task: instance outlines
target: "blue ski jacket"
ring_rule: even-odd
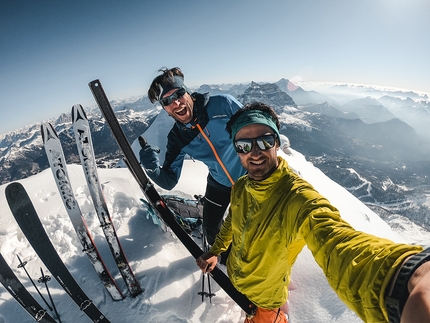
[[[171,190],[178,182],[183,165],[184,158],[187,155],[206,164],[213,179],[218,183],[227,187],[231,187],[237,179],[247,172],[242,166],[232,144],[232,140],[225,128],[227,122],[234,113],[242,107],[242,104],[236,100],[233,96],[223,94],[211,96],[207,94],[193,93],[192,96],[194,100],[194,108],[193,112],[194,118],[191,122],[185,125],[176,121],[168,135],[166,155],[162,167],[158,167],[155,171],[148,172],[149,177],[158,185],[164,189]]]

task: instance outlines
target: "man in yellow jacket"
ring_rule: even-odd
[[[227,263],[228,274],[234,286],[258,307],[255,317],[247,318],[244,322],[286,322],[285,316],[280,309],[287,300],[291,269],[303,247],[307,245],[331,286],[343,302],[366,322],[401,322],[425,322],[430,322],[430,285],[430,250],[423,251],[423,247],[397,243],[365,233],[357,231],[341,218],[339,211],[307,182],[294,173],[283,158],[277,156],[280,142],[279,121],[275,113],[269,106],[258,102],[246,106],[234,114],[227,125],[227,130],[230,134],[241,162],[248,173],[236,182],[231,193],[231,203],[228,215],[212,247],[196,261],[203,272],[209,272],[217,265],[217,257],[231,245],[231,251]]]

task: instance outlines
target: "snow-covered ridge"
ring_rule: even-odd
[[[47,170],[20,181],[28,191],[48,235],[67,266],[84,290],[111,322],[176,322],[237,323],[243,321],[244,316],[239,307],[213,282],[212,287],[216,294],[211,303],[202,301],[198,293],[201,288],[201,275],[193,259],[179,241],[170,233],[165,233],[148,219],[145,207],[140,201],[143,196],[129,171],[124,168],[98,170],[107,203],[121,242],[138,280],[145,291],[136,298],[127,297],[124,301],[113,302],[101,284],[81,248],[58,193],[51,171]],[[398,241],[425,243],[430,238],[430,234],[400,219],[401,226],[409,231],[408,236],[392,231],[384,221],[347,191],[328,178],[301,154],[290,147],[287,154],[280,152],[292,168],[339,208],[343,217],[357,229]],[[315,322],[344,322],[357,323],[362,321],[342,304],[328,285],[306,247],[301,254],[293,270],[292,283],[290,287],[290,311],[291,321],[296,323]],[[40,267],[45,269],[21,233],[8,209],[4,194],[5,185],[0,185],[0,192],[0,228],[0,252],[34,296],[38,297],[22,270],[17,269],[17,255],[28,262],[27,269],[34,279],[40,276]],[[108,266],[121,288],[126,292],[126,288],[120,277],[106,244],[93,207],[81,166],[72,164],[67,166],[75,194],[94,239]],[[186,160],[180,182],[171,193],[186,197],[204,193],[207,171],[206,166],[199,162]],[[53,279],[49,284],[55,302],[63,322],[85,322],[86,318]],[[0,286],[0,323],[28,322],[28,316],[4,288]],[[158,188],[161,194],[167,192]]]

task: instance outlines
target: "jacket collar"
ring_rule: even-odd
[[[279,156],[278,157],[278,166],[272,174],[264,180],[260,181],[251,180],[247,175],[246,180],[245,187],[247,191],[254,195],[258,195],[260,197],[264,197],[268,193],[267,191],[272,189],[281,178],[285,176],[288,168],[288,164],[286,160]]]

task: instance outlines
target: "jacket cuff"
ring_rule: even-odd
[[[386,296],[385,300],[385,304],[388,315],[389,321],[391,323],[400,323],[401,315],[406,302],[409,296],[408,285],[409,280],[418,267],[424,263],[430,260],[430,248],[428,248],[423,251],[410,257],[402,266],[398,274],[394,283],[393,288],[389,296]]]

